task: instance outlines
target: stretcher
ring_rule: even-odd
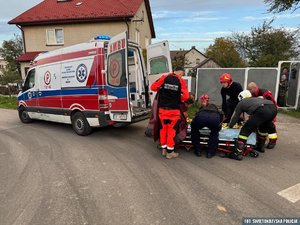
[[[239,128],[236,129],[222,128],[219,133],[219,137],[218,150],[220,152],[226,153],[230,153],[234,150],[235,146],[235,143],[238,138],[239,133],[241,129]],[[253,149],[256,144],[256,133],[252,133],[248,138],[246,145],[246,148],[243,154],[244,156],[247,155],[256,158],[259,156],[259,153]],[[177,147],[183,147],[188,151],[193,147],[191,137],[191,126],[192,125],[188,124],[187,132],[187,136],[186,137],[182,142],[177,145]],[[210,131],[208,128],[204,128],[200,130],[200,144],[205,147],[207,147],[209,138]]]

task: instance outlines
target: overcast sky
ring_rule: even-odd
[[[252,27],[260,25],[265,20],[275,18],[274,26],[282,26],[288,29],[295,29],[300,26],[300,10],[293,13],[289,12],[274,15],[267,12],[267,7],[262,0],[171,0],[150,0],[157,38],[153,41],[165,40],[169,40],[171,49],[177,49],[181,48],[188,49],[193,45],[202,51],[212,43],[215,38],[229,35],[233,32],[248,32]],[[33,6],[42,1],[40,0],[0,0],[1,5],[0,12],[0,44],[4,40],[12,38],[14,34],[20,34],[19,30],[13,25],[7,25],[7,22]]]

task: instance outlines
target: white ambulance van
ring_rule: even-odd
[[[18,96],[18,109],[20,120],[24,123],[29,123],[36,119],[62,123],[71,124],[75,132],[79,135],[87,135],[91,132],[93,127],[101,127],[111,125],[117,126],[131,123],[143,120],[149,117],[151,104],[150,99],[148,75],[144,64],[142,52],[138,44],[128,40],[126,31],[111,38],[107,36],[98,36],[92,41],[40,54],[34,60],[32,68],[30,68],[23,84],[22,89]],[[166,41],[149,47],[151,54],[148,59],[148,65],[152,65],[153,69],[159,66],[157,58],[167,59],[167,64],[168,71],[164,70],[164,72],[171,72],[171,63],[169,50]],[[162,52],[162,48],[167,50]]]

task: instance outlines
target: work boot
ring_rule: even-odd
[[[240,161],[244,159],[243,158],[242,153],[236,152],[238,151],[234,151],[230,153],[229,153],[228,157],[232,159]]]
[[[265,147],[268,149],[272,149],[276,146],[276,142],[269,142],[267,146]]]
[[[266,152],[265,151],[265,147],[266,137],[259,136],[261,137],[258,137],[257,141],[257,145],[256,150],[262,153]]]
[[[170,153],[167,152],[166,157],[168,159],[177,158],[179,155],[179,153],[176,153],[173,151]]]
[[[194,152],[197,157],[201,157],[202,155],[202,154],[200,150],[195,150]]]
[[[209,159],[214,157],[215,155],[215,153],[207,153],[207,158]]]
[[[233,152],[229,153],[229,158],[241,161],[243,158],[243,156],[242,155],[245,148],[245,143],[242,141],[241,140],[237,140],[235,146],[236,144],[236,146]]]

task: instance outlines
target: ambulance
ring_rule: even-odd
[[[93,127],[102,127],[111,125],[121,126],[147,119],[150,113],[151,104],[149,88],[149,79],[143,59],[143,53],[137,43],[128,40],[127,31],[111,38],[107,36],[101,35],[86,43],[79,44],[40,54],[35,58],[22,85],[22,89],[18,95],[18,110],[20,120],[24,123],[29,123],[35,120],[43,120],[68,124],[72,124],[73,129],[77,134],[82,136],[90,134]],[[148,69],[153,81],[163,73],[172,71],[168,42],[163,42],[148,46],[147,57]]]

